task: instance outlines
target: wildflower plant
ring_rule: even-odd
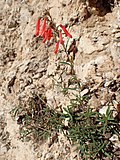
[[[114,118],[112,112],[109,107],[109,105],[105,115],[100,114],[96,109],[96,111],[92,110],[89,106],[89,99],[92,95],[90,93],[81,97],[81,92],[83,87],[81,83],[77,78],[74,73],[74,68],[73,59],[69,62],[61,62],[60,64],[72,67],[71,68],[71,77],[68,81],[68,86],[62,85],[64,81],[60,82],[61,90],[62,93],[69,98],[70,102],[64,109],[60,109],[60,111],[57,111],[47,104],[46,97],[42,94],[38,94],[34,93],[29,97],[27,101],[23,102],[21,100],[19,106],[14,108],[11,112],[13,116],[18,118],[17,122],[20,126],[20,136],[24,141],[27,137],[29,141],[31,139],[37,142],[40,140],[44,140],[52,135],[57,135],[61,130],[68,139],[72,145],[76,145],[76,150],[78,150],[81,160],[90,160],[95,159],[101,160],[107,158],[111,159],[115,159],[117,157],[114,153],[115,148],[109,138],[116,134],[120,138],[119,130],[120,126],[117,119]],[[53,21],[51,16],[47,11],[44,16],[39,18],[36,23],[36,27],[35,36],[37,37],[41,37],[43,43],[49,42],[53,39],[56,44],[55,45],[54,53],[57,54],[59,49],[59,46],[62,45],[65,52],[68,54],[73,51],[74,55],[77,51],[76,45],[76,41],[74,39],[68,50],[66,50],[67,46],[64,41],[63,34],[68,37],[68,41],[72,36],[68,31],[65,26],[61,24],[57,26]],[[73,94],[72,99],[69,94],[72,89]],[[70,87],[70,84],[74,84],[73,88]],[[43,23],[40,27],[40,23],[43,19]],[[64,123],[67,119],[67,125]]]
[[[53,135],[53,136],[58,135],[61,130],[68,139],[72,145],[76,146],[76,151],[78,151],[81,159],[84,160],[91,160],[93,159],[100,160],[108,158],[110,159],[114,159],[118,157],[115,152],[119,151],[119,148],[115,148],[110,139],[114,134],[120,138],[119,130],[120,126],[118,120],[114,118],[109,106],[105,114],[100,114],[99,111],[94,111],[90,108],[88,104],[90,95],[81,97],[80,92],[82,87],[78,80],[74,77],[74,79],[71,79],[71,83],[76,83],[76,88],[63,87],[61,91],[66,91],[64,92],[70,99],[70,103],[64,108],[59,111],[52,109],[52,107],[48,106],[45,96],[40,94],[40,95],[33,94],[32,97],[29,97],[26,103],[20,104],[19,106],[13,109],[11,113],[14,117],[18,116],[17,122],[20,126],[20,138],[23,140],[34,140],[34,142],[38,142],[38,140],[42,141]],[[75,96],[72,98],[69,97],[69,90],[77,90],[77,94],[72,94]],[[67,126],[65,123],[67,119]]]

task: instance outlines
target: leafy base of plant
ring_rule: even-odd
[[[71,141],[73,145],[76,145],[76,148],[79,152],[81,158],[84,159],[103,159],[106,157],[110,157],[108,158],[113,159],[114,155],[114,147],[110,140],[108,139],[114,134],[118,135],[119,137],[119,126],[117,120],[116,120],[112,117],[112,113],[108,106],[108,109],[106,113],[106,115],[102,115],[98,112],[97,111],[93,111],[89,107],[85,107],[84,109],[83,104],[87,103],[85,98],[78,97],[78,96],[73,99],[70,101],[70,105],[65,108],[64,107],[64,112],[59,112],[52,109],[48,106],[46,104],[46,98],[41,95],[33,95],[33,97],[29,98],[27,103],[23,106],[21,105],[17,108],[16,108],[11,112],[14,117],[17,116],[18,118],[17,122],[20,124],[20,135],[23,140],[25,139],[29,140],[31,139],[36,141],[40,140],[44,140],[50,136],[54,133],[58,133],[59,131],[63,131],[66,137]],[[69,125],[65,126],[64,122],[67,120]]]

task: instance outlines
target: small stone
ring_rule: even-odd
[[[12,21],[9,22],[8,27],[9,28],[14,28],[18,25],[17,24],[16,22],[12,20]]]
[[[104,85],[106,87],[108,87],[110,85],[111,81],[106,81]]]
[[[118,141],[119,140],[118,136],[114,134],[109,140],[113,142]]]
[[[79,94],[81,94],[81,98],[82,97],[88,93],[89,91],[89,89],[85,89]]]
[[[45,158],[46,160],[50,160],[51,159],[55,157],[51,154],[53,153],[47,153]]]
[[[115,34],[115,38],[118,38],[116,39],[120,38],[120,32]]]
[[[34,75],[33,78],[33,79],[37,79],[42,77],[42,73],[38,73]]]
[[[103,115],[104,114],[105,116],[108,109],[108,106],[102,106],[104,107],[100,109],[99,112],[99,113]],[[111,106],[110,109],[111,111],[113,108],[113,106]]]

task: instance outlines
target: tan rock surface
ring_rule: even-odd
[[[49,159],[58,160],[78,160],[78,156],[61,132],[58,137],[58,142],[54,143],[51,147],[48,146],[49,140],[38,145],[37,147],[30,142],[22,142],[19,138],[19,127],[15,120],[14,122],[9,112],[19,103],[19,99],[25,100],[34,93],[45,93],[48,103],[55,108],[62,106],[66,106],[69,102],[67,98],[61,93],[59,88],[53,82],[53,78],[61,82],[60,78],[64,79],[67,85],[70,76],[65,73],[69,70],[62,66],[59,71],[59,64],[56,57],[54,55],[54,44],[48,47],[41,42],[41,40],[36,43],[36,39],[34,38],[35,28],[35,24],[38,17],[42,15],[45,9],[50,9],[50,13],[56,23],[69,24],[71,23],[70,18],[73,18],[73,24],[69,30],[77,40],[78,51],[75,56],[74,67],[75,73],[77,77],[87,87],[82,91],[87,91],[83,94],[88,94],[90,89],[92,97],[90,101],[91,108],[96,108],[106,104],[108,100],[115,96],[118,102],[120,99],[120,23],[120,5],[118,4],[113,8],[112,12],[107,14],[103,18],[93,14],[90,18],[86,19],[88,12],[82,13],[87,9],[80,1],[60,0],[21,0],[0,0],[0,128],[1,126],[0,135],[0,160],[51,160]],[[98,97],[95,97],[93,90],[97,92]],[[65,57],[64,52],[62,56],[63,59]],[[84,7],[83,11],[79,9]],[[5,140],[2,139],[5,135]]]

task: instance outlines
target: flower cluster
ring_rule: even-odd
[[[47,28],[47,21],[45,17],[43,20],[43,22],[41,30],[40,29],[40,18],[39,18],[36,23],[36,27],[35,36],[39,36],[43,38],[42,42],[45,43],[46,41],[50,41],[52,37],[54,38],[53,34],[55,33],[55,36],[56,34],[59,38],[58,42],[57,40],[56,43],[54,53],[56,54],[58,53],[59,45],[59,44],[64,45],[63,37],[62,34],[63,36],[62,31],[63,31],[66,36],[70,38],[72,38],[72,36],[62,24],[59,25],[60,28],[59,31],[57,27],[52,27],[52,25],[49,25]]]

